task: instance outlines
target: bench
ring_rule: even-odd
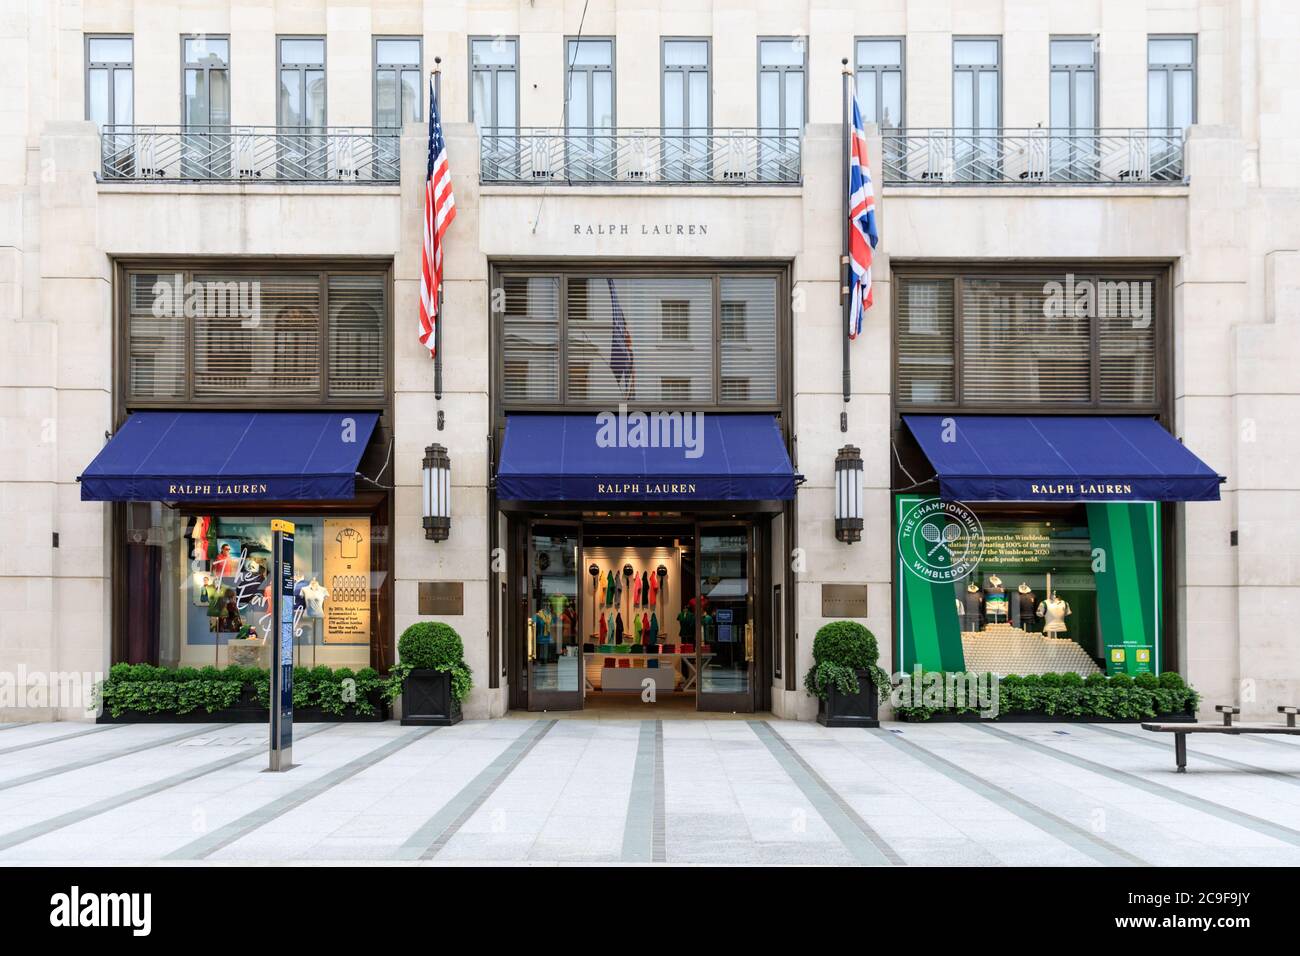
[[[1186,740],[1189,733],[1238,735],[1251,734],[1271,734],[1300,735],[1296,720],[1300,707],[1290,706],[1278,706],[1277,712],[1286,716],[1286,725],[1234,724],[1232,718],[1240,713],[1240,708],[1229,705],[1218,705],[1214,708],[1223,718],[1221,724],[1205,723],[1142,723],[1142,728],[1147,731],[1171,733],[1175,734],[1175,751],[1177,772],[1182,773],[1186,771],[1187,755]]]

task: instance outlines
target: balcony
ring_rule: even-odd
[[[882,132],[884,184],[889,185],[1130,185],[1173,184],[1185,182],[1183,129],[1105,129],[1083,132],[1037,129],[895,129]]]
[[[101,128],[101,180],[108,182],[184,182],[397,184],[400,176],[400,129],[327,127],[312,129],[254,126],[211,126],[111,125]]]
[[[624,185],[793,185],[801,183],[801,130],[707,129],[672,131],[657,129],[616,129],[512,128],[480,130],[480,182],[487,184],[539,185],[571,184]]]

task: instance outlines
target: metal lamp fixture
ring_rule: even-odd
[[[451,464],[447,449],[440,444],[434,444],[426,447],[423,463],[423,525],[426,539],[436,541],[447,540],[450,530],[450,506]]]
[[[847,543],[860,542],[864,525],[863,516],[863,461],[859,447],[847,445],[838,450],[835,465],[835,535],[837,540]]]

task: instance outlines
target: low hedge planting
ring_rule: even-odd
[[[1176,673],[1167,672],[1158,676],[1151,674],[1109,676],[1097,673],[1084,677],[1076,673],[1049,673],[1038,675],[1007,675],[998,681],[998,715],[1027,714],[1076,719],[1146,719],[1164,715],[1194,713],[1201,696]],[[896,707],[896,714],[902,719],[925,720],[939,714],[978,713],[978,708],[973,704],[961,707],[933,707],[915,703]],[[984,681],[989,675],[983,674],[978,677]]]
[[[168,668],[145,664],[116,664],[100,688],[100,702],[115,719],[128,711],[144,714],[174,713],[180,716],[201,709],[210,713],[234,707],[248,690],[260,706],[269,709],[270,671],[255,667],[195,667]],[[319,666],[294,668],[293,695],[295,709],[318,708],[325,713],[340,717],[351,707],[357,716],[373,716],[377,711],[371,699],[373,692],[387,693],[389,684],[372,668],[353,669]]]

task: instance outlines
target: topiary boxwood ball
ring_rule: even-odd
[[[445,669],[463,662],[464,650],[461,638],[452,627],[442,622],[418,622],[407,628],[399,638],[398,649],[401,662],[420,669]]]

